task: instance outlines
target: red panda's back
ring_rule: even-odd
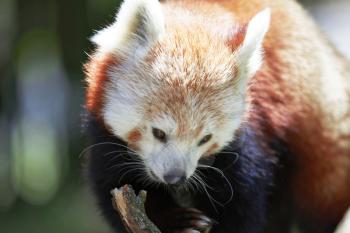
[[[266,7],[272,7],[272,17],[270,30],[267,35],[264,45],[265,53],[265,62],[260,72],[254,77],[249,91],[254,110],[249,113],[250,121],[256,124],[257,129],[261,129],[263,138],[277,136],[286,142],[295,160],[292,171],[291,189],[294,193],[294,200],[304,213],[322,219],[339,219],[350,205],[350,70],[349,65],[345,60],[324,37],[307,13],[294,1],[282,0],[261,1],[257,0],[233,0],[231,1],[215,1],[233,13],[239,22],[244,24],[257,12]]]
[[[253,107],[247,115],[248,119],[261,134],[262,139],[277,137],[285,141],[292,156],[294,162],[291,166],[291,184],[290,188],[294,194],[294,202],[305,215],[313,216],[318,219],[332,219],[336,221],[340,219],[350,205],[350,71],[349,64],[345,60],[327,40],[310,17],[299,4],[292,0],[208,0],[208,2],[220,5],[226,10],[232,13],[240,25],[244,25],[258,12],[268,7],[272,9],[271,25],[264,42],[265,59],[262,68],[252,79],[248,95]],[[194,1],[184,1],[185,4],[192,5]],[[208,12],[212,6],[208,5]]]

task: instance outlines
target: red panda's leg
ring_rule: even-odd
[[[192,208],[173,208],[159,212],[153,221],[161,231],[163,233],[177,233],[192,232],[209,233],[214,223],[214,221],[202,212],[196,209]]]

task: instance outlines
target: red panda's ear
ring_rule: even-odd
[[[248,79],[258,71],[261,65],[263,57],[263,41],[266,34],[269,28],[270,24],[271,10],[268,8],[258,13],[258,14],[253,17],[246,27],[243,27],[240,35],[239,35],[241,42],[235,52],[236,57],[236,61],[238,65],[240,76],[242,82],[247,82],[247,78]]]
[[[116,17],[116,21],[111,25],[95,34],[91,39],[97,46],[100,51],[112,53],[120,53],[125,54],[134,53],[136,49],[142,50],[147,48],[158,39],[164,30],[164,18],[161,6],[158,0],[124,0]]]

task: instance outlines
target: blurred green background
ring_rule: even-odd
[[[103,222],[85,183],[83,171],[84,161],[80,154],[87,145],[81,130],[81,112],[84,102],[84,78],[82,67],[93,47],[88,40],[94,31],[113,21],[119,1],[114,0],[0,0],[0,205],[0,233],[39,233],[43,232],[58,233],[66,232],[71,233],[99,233],[110,232]],[[320,0],[309,0],[303,2],[321,24],[337,46],[348,55],[350,55],[349,34],[348,23],[350,19],[350,0],[342,0],[325,1]]]

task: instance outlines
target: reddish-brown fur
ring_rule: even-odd
[[[110,67],[117,64],[117,60],[115,56],[111,54],[106,54],[102,55],[96,54],[91,57],[89,62],[85,65],[86,79],[88,84],[86,92],[86,108],[91,112],[97,115],[100,115],[103,104],[103,99],[105,91],[105,87],[107,80],[108,82],[107,75],[108,71]]]
[[[244,40],[246,33],[247,25],[243,26],[241,26],[234,36],[230,38],[227,42],[228,45],[231,49],[233,51],[237,50],[242,44]]]
[[[128,133],[127,138],[128,145],[131,149],[136,150],[138,149],[138,142],[141,140],[142,136],[141,130],[137,128],[134,129],[130,132]]]
[[[211,145],[209,149],[208,149],[204,155],[204,156],[208,156],[211,155],[216,152],[219,147],[217,143],[215,143]]]
[[[248,117],[254,123],[261,133],[262,141],[266,141],[266,137],[272,137],[277,135],[285,140],[296,160],[291,176],[292,180],[290,189],[294,192],[294,199],[300,211],[306,216],[312,216],[318,220],[339,221],[350,204],[350,157],[349,134],[343,138],[331,133],[321,118],[325,117],[325,113],[317,106],[319,100],[315,92],[318,86],[317,80],[303,80],[293,77],[293,65],[279,51],[285,50],[289,43],[306,43],[302,41],[298,41],[298,37],[289,34],[290,40],[285,40],[289,30],[299,30],[294,24],[293,10],[299,7],[290,2],[284,4],[280,1],[253,1],[238,0],[234,1],[219,1],[228,9],[234,11],[239,20],[244,23],[258,11],[266,7],[273,7],[273,12],[271,28],[264,43],[265,51],[265,62],[261,70],[253,79],[249,94],[252,103],[255,107]],[[298,24],[302,25],[304,18],[300,17]],[[342,142],[349,145],[342,147],[337,146]],[[284,27],[278,27],[282,23]]]
[[[268,142],[276,137],[283,139],[294,158],[295,163],[291,169],[291,176],[290,188],[293,192],[293,200],[303,214],[319,219],[332,220],[336,222],[341,218],[350,204],[350,154],[349,135],[343,135],[330,128],[326,121],[327,113],[320,103],[320,81],[316,78],[320,75],[317,69],[311,69],[313,62],[318,60],[317,54],[309,53],[300,48],[315,50],[311,42],[307,41],[305,37],[309,33],[314,37],[323,37],[304,12],[294,1],[270,0],[207,0],[219,4],[228,11],[233,13],[236,19],[241,25],[246,25],[255,14],[266,7],[272,8],[272,24],[264,42],[265,60],[261,69],[252,80],[248,93],[248,99],[251,105],[251,109],[246,115],[246,120],[253,125],[262,142]],[[93,57],[91,62],[86,66],[88,78],[87,107],[90,111],[99,113],[101,109],[106,75],[109,66],[116,63],[116,59],[110,55],[99,57]],[[178,80],[174,80],[171,85],[155,96],[164,100],[160,106],[156,106],[158,111],[148,110],[153,114],[164,109],[174,111],[174,116],[178,116],[178,122],[183,123],[180,128],[179,135],[186,130],[186,113],[181,112],[181,107],[172,103],[182,104],[185,93],[177,92]],[[227,43],[234,51],[244,39],[244,27],[241,31]],[[188,92],[195,91],[206,96],[206,92],[213,93],[220,90],[203,89],[203,86],[198,86],[194,83],[188,83]],[[130,140],[133,141],[141,136],[138,131],[129,133]],[[215,111],[216,100],[213,100],[213,108],[209,111]],[[153,62],[154,56],[149,55],[148,59]],[[183,1],[190,5],[195,1]],[[199,135],[195,128],[195,135]],[[215,145],[209,149],[209,153]],[[330,54],[335,57],[339,55]]]
[[[129,143],[130,142],[136,142],[140,140],[142,136],[142,135],[139,129],[135,129],[133,130],[129,133],[127,137]]]

